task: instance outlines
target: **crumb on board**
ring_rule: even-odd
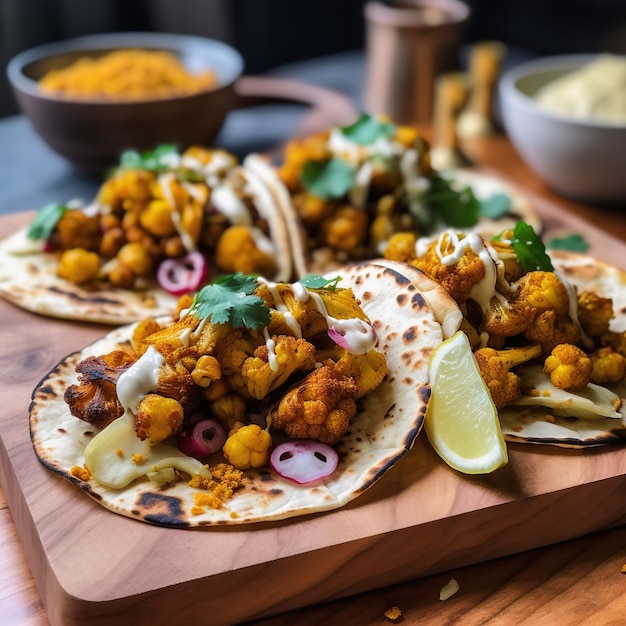
[[[132,456],[132,462],[136,465],[140,465],[144,463],[145,461],[144,455],[140,453],[133,453]]]
[[[70,471],[71,475],[77,478],[82,481],[89,481],[91,478],[91,471],[87,467],[83,465],[84,466],[73,466]]]
[[[402,610],[397,606],[393,606],[384,611],[384,615],[387,619],[393,623],[399,623],[402,619]]]
[[[119,447],[116,451],[116,453],[119,458],[123,458],[124,457],[124,453],[122,449],[120,448]]]
[[[626,563],[622,565],[621,569],[621,573],[626,574]]]
[[[440,600],[443,601],[447,600],[458,592],[460,588],[459,583],[455,579],[451,579],[440,591]]]

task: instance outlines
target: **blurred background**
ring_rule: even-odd
[[[3,69],[11,57],[23,50],[37,45],[87,34],[118,31],[152,31],[199,35],[222,40],[236,47],[244,57],[247,74],[294,72],[294,65],[329,55],[353,62],[356,68],[347,81],[345,73],[333,75],[332,68],[326,67],[323,75],[310,74],[306,77],[359,99],[362,75],[359,71],[365,40],[363,8],[367,0],[195,0],[9,0],[0,0],[0,59]],[[564,53],[604,51],[626,53],[626,0],[465,0],[471,9],[471,16],[463,34],[463,45],[486,39],[497,39],[508,45],[508,53],[505,64],[510,65],[530,57]],[[3,70],[0,76],[0,118],[19,113]]]

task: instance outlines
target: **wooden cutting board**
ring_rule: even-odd
[[[0,300],[0,387],[4,409],[0,412],[0,480],[52,626],[127,624],[230,624],[288,610],[556,542],[625,523],[626,457],[624,446],[581,451],[535,446],[509,445],[510,463],[490,476],[460,476],[440,461],[421,434],[412,450],[368,492],[342,510],[275,523],[195,530],[178,530],[155,527],[109,513],[75,487],[41,466],[31,447],[28,426],[28,406],[34,385],[62,358],[102,335],[109,327],[55,320],[30,314]],[[538,198],[534,198],[549,234],[583,233],[596,257],[624,266],[626,246],[586,222]],[[27,221],[28,213],[0,217],[0,238]]]

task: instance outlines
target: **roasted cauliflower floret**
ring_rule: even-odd
[[[521,395],[521,389],[519,377],[511,371],[513,367],[529,361],[542,355],[540,345],[535,344],[524,347],[499,350],[489,348],[481,348],[474,353],[477,362],[482,376],[490,392],[496,408],[500,409],[516,401]]]
[[[271,428],[283,430],[290,438],[308,438],[332,445],[348,430],[350,422],[357,412],[356,398],[357,386],[352,378],[344,376],[333,362],[328,362],[308,375],[305,379],[287,393],[269,415]]]
[[[601,348],[589,355],[592,363],[592,369],[590,377],[590,382],[601,385],[609,384],[618,382],[622,380],[626,374],[626,358],[609,347]]]
[[[313,369],[316,363],[316,351],[314,346],[305,340],[286,335],[280,335],[273,338],[274,346],[273,354],[268,351],[267,344],[263,344],[256,349],[253,356],[246,359],[242,366],[241,375],[248,392],[254,398],[263,399],[273,390],[285,383],[294,372],[301,370],[307,371]]]
[[[382,383],[387,371],[387,366],[385,354],[376,350],[369,350],[366,354],[354,355],[347,352],[337,361],[337,368],[342,371],[345,375],[354,379],[357,389],[355,398],[358,399],[372,392]]]
[[[583,292],[578,294],[577,298],[578,304],[578,319],[583,329],[587,335],[594,338],[603,335],[609,331],[609,323],[614,316],[612,299],[603,297],[593,292]]]
[[[234,225],[226,229],[218,240],[215,252],[215,263],[220,271],[230,273],[241,272],[245,274],[258,274],[271,277],[276,271],[276,263],[273,251],[264,249],[250,227],[242,225]]]
[[[116,384],[119,376],[135,362],[136,357],[125,350],[115,350],[103,356],[89,356],[77,364],[76,371],[79,375],[77,384],[69,385],[64,394],[64,401],[68,404],[71,414],[99,429],[104,428],[114,420],[123,414],[124,409],[117,397]]]
[[[100,256],[95,252],[89,251],[83,248],[73,248],[63,252],[59,260],[56,272],[58,276],[75,284],[80,285],[94,280],[98,278],[100,270]]]
[[[90,216],[79,209],[72,209],[64,212],[56,225],[53,239],[55,248],[61,250],[67,250],[75,248],[81,248],[87,250],[94,251],[98,249],[100,238],[99,221],[97,215]]]
[[[470,293],[473,287],[484,278],[486,269],[482,259],[468,247],[457,262],[451,265],[443,264],[438,252],[439,246],[439,240],[430,244],[425,254],[415,259],[412,263],[433,279],[442,285],[455,300],[460,303],[470,298]],[[443,238],[440,252],[444,255],[454,253],[454,243],[447,238]]]
[[[388,259],[402,261],[412,263],[416,255],[415,248],[417,241],[417,235],[412,232],[397,232],[390,236],[384,251],[384,257]]]
[[[178,434],[182,427],[184,415],[183,407],[177,400],[161,396],[154,393],[149,393],[142,398],[137,407],[135,418],[135,431],[139,440],[147,440],[153,446],[171,436]]]
[[[328,217],[322,222],[321,229],[323,243],[336,250],[350,252],[365,244],[367,240],[368,234],[369,219],[366,211],[349,205],[341,205],[333,215]]]
[[[590,357],[582,350],[576,346],[571,344],[564,343],[556,346],[545,360],[544,365],[544,371],[550,375],[551,382],[558,388],[570,391],[578,390],[584,388],[589,382],[593,367]]]
[[[569,308],[569,296],[566,287],[556,274],[552,272],[542,271],[533,271],[526,274],[519,279],[518,283],[520,290],[518,299],[533,307],[538,313],[548,310],[553,310],[560,316],[564,316],[568,314]]]
[[[523,332],[530,324],[534,320],[536,313],[534,308],[522,299],[518,297],[508,298],[501,294],[496,294],[490,301],[488,309],[483,311],[484,315],[483,328],[488,334],[505,337],[509,337],[517,335]]]
[[[539,314],[526,329],[523,334],[526,339],[532,342],[541,344],[544,356],[550,355],[555,346],[563,343],[578,344],[581,339],[580,327],[572,321],[568,316],[559,316],[554,310],[550,309]]]
[[[223,454],[228,463],[241,470],[262,467],[268,463],[272,447],[272,439],[270,433],[259,426],[255,424],[248,424],[230,433],[223,447]]]

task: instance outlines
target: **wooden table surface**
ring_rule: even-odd
[[[626,573],[622,571],[626,562],[626,527],[622,526],[558,544],[392,586],[375,591],[255,621],[255,626],[334,624],[366,626],[391,623],[383,613],[395,605],[402,610],[402,624],[497,624],[620,625],[626,623]],[[16,531],[6,499],[0,486],[0,622],[9,626],[48,626],[49,622]],[[503,136],[466,142],[465,149],[476,163],[503,174],[540,198],[560,206],[626,242],[626,207],[609,209],[570,201],[555,196],[521,161]],[[447,601],[440,601],[439,591],[452,578],[459,583],[459,591]]]

